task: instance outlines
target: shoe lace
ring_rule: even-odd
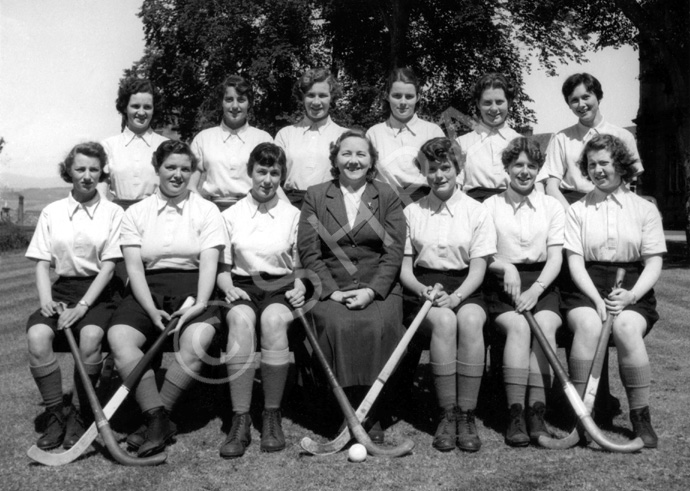
[[[264,416],[266,419],[267,431],[271,436],[275,435],[277,426],[280,418],[279,414],[279,410],[267,410]]]
[[[455,421],[455,415],[453,410],[444,410],[441,415],[441,419],[439,429],[439,434],[450,434],[453,432]]]
[[[462,428],[468,433],[472,434],[476,432],[474,410],[469,410],[467,411],[458,411],[457,413],[458,429]]]
[[[229,440],[239,440],[241,436],[241,429],[243,425],[244,419],[246,415],[239,415],[233,418],[232,425],[230,431],[228,435]]]

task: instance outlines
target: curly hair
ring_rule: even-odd
[[[70,151],[65,158],[64,161],[59,163],[59,174],[63,181],[72,184],[73,180],[70,172],[77,154],[81,154],[89,157],[98,159],[100,164],[101,172],[99,178],[99,182],[103,182],[107,179],[108,175],[105,169],[108,161],[106,152],[100,143],[94,142],[86,142],[75,145]]]
[[[437,163],[451,162],[457,173],[460,173],[461,168],[457,154],[457,149],[453,142],[448,137],[436,137],[425,142],[421,147],[417,158],[414,159],[415,166],[426,176],[428,168],[428,163],[432,162]]]
[[[597,99],[599,101],[603,99],[603,91],[600,82],[595,77],[588,73],[575,73],[568,77],[563,84],[562,89],[562,93],[566,102],[569,103],[569,98],[573,92],[579,85],[583,85],[587,91],[593,93]]]
[[[238,95],[246,97],[251,107],[254,101],[254,90],[250,81],[246,78],[237,74],[231,74],[222,83],[217,86],[217,100],[221,102],[223,101],[227,88],[234,87]]]
[[[267,142],[263,142],[254,147],[250,154],[247,165],[247,171],[249,176],[251,176],[255,166],[272,167],[276,165],[279,167],[281,174],[281,186],[285,182],[287,175],[286,156],[284,150],[279,146],[273,143]]]
[[[198,160],[187,143],[175,140],[166,140],[160,144],[154,153],[152,159],[152,163],[157,173],[160,168],[168,157],[173,154],[187,155],[190,159],[192,168],[192,172],[196,171],[198,164]]]
[[[159,101],[159,96],[150,80],[143,78],[129,77],[122,80],[119,87],[115,104],[117,111],[121,114],[122,118],[121,129],[125,128],[127,121],[127,109],[131,96],[138,93],[147,93],[152,95],[154,108],[154,118],[155,116],[155,108]]]
[[[330,90],[331,101],[334,102],[342,95],[342,88],[335,75],[330,72],[326,67],[320,67],[322,68],[307,69],[299,78],[293,88],[293,95],[301,104],[304,98],[314,84],[321,82],[327,82]]]
[[[612,135],[604,134],[598,134],[588,141],[585,146],[577,163],[583,176],[591,181],[588,171],[589,162],[588,157],[589,153],[603,150],[607,150],[610,154],[613,165],[616,171],[621,177],[623,181],[630,182],[635,174],[634,165],[636,160],[630,151],[622,140]]]
[[[476,82],[473,88],[473,100],[477,108],[484,92],[489,89],[502,89],[508,102],[508,106],[511,106],[515,98],[516,90],[514,83],[501,73],[495,72],[483,74]]]
[[[378,160],[378,153],[372,142],[367,138],[363,129],[350,129],[341,134],[341,136],[335,141],[337,142],[331,144],[330,152],[331,174],[336,181],[340,175],[340,170],[337,165],[336,161],[342,142],[348,138],[360,138],[367,142],[368,146],[368,150],[371,158],[371,167],[367,170],[366,181],[372,183],[377,174],[376,164]]]
[[[541,170],[545,160],[545,156],[538,142],[532,138],[520,136],[510,141],[502,153],[501,159],[505,170],[507,171],[510,165],[514,163],[519,158],[520,154],[524,152],[532,163],[536,163]]]

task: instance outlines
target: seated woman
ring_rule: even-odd
[[[247,164],[250,153],[258,144],[273,141],[268,133],[250,125],[248,119],[254,98],[254,91],[250,81],[239,75],[231,75],[224,80],[217,90],[217,100],[223,113],[220,125],[200,131],[191,143],[191,147],[199,162],[199,166],[190,180],[190,189],[197,190],[202,173],[206,176],[199,190],[202,195],[216,204],[222,212],[247,195],[251,187],[251,178],[246,174]]]
[[[659,278],[666,246],[660,214],[653,204],[630,191],[626,185],[634,175],[636,161],[624,141],[610,135],[596,135],[586,144],[579,164],[582,175],[587,177],[596,187],[585,198],[571,205],[567,214],[564,245],[573,282],[577,288],[564,294],[564,308],[567,312],[567,320],[574,336],[569,362],[571,379],[582,396],[603,322],[608,315],[617,315],[613,324],[612,337],[617,349],[621,380],[626,390],[630,409],[630,417],[635,435],[641,437],[646,448],[656,448],[659,440],[650,422],[649,404],[651,369],[644,339],[658,318],[653,287]],[[622,287],[611,290],[618,268],[625,268],[626,274]]]
[[[552,285],[561,268],[565,213],[557,200],[535,189],[536,177],[545,160],[537,142],[524,137],[518,137],[510,142],[502,154],[503,164],[510,180],[507,190],[484,201],[493,219],[497,235],[497,255],[490,263],[486,286],[489,311],[493,323],[506,339],[503,357],[503,375],[510,418],[505,437],[506,444],[513,446],[525,446],[532,442],[537,443],[540,435],[549,435],[543,420],[546,398],[545,389],[551,386],[551,373],[549,363],[536,341],[532,347],[530,328],[521,312],[532,310],[551,346],[556,349],[556,331],[562,324],[559,308],[559,295]],[[529,386],[528,403],[525,407],[525,397]],[[524,407],[528,410],[526,421]]]
[[[307,191],[299,223],[298,248],[302,267],[319,275],[314,294],[319,300],[311,312],[315,323],[319,343],[342,386],[355,406],[360,402],[395,348],[403,333],[402,320],[402,292],[398,278],[403,253],[405,225],[401,202],[394,191],[387,185],[375,181],[377,152],[361,130],[348,130],[339,138],[331,151],[332,181],[311,187]],[[378,426],[375,430],[379,441],[383,436]]]
[[[223,212],[227,234],[225,251],[219,268],[217,285],[230,306],[224,310],[229,330],[227,346],[227,363],[233,414],[232,426],[220,450],[221,458],[241,457],[250,442],[250,410],[255,369],[256,330],[260,328],[262,386],[264,395],[264,405],[261,450],[269,452],[284,450],[285,438],[282,431],[280,407],[289,367],[289,356],[287,330],[293,318],[291,310],[304,304],[304,284],[292,275],[299,264],[296,245],[299,210],[276,195],[286,175],[286,159],[282,149],[271,143],[260,143],[250,154],[246,170],[251,177],[252,187],[248,195],[231,208]]]
[[[74,382],[77,396],[74,401],[75,409],[64,415],[61,372],[53,350],[53,342],[60,330],[70,326],[78,338],[81,357],[93,384],[98,380],[102,368],[101,342],[111,315],[115,309],[116,291],[112,284],[115,264],[122,256],[119,246],[120,229],[123,213],[120,207],[100,198],[95,185],[105,180],[104,169],[108,161],[103,147],[97,143],[84,143],[75,146],[60,166],[60,176],[73,187],[68,197],[50,204],[42,212],[25,257],[36,261],[36,277],[40,308],[29,317],[27,324],[27,335],[30,369],[43,400],[48,416],[46,429],[35,445],[44,450],[54,448],[62,444],[65,448],[73,447],[93,418],[88,399],[80,378],[75,369]],[[59,278],[51,286],[49,272],[52,267]]]
[[[433,138],[420,147],[422,156],[418,164],[432,191],[427,196],[407,207],[404,212],[407,222],[407,237],[401,277],[404,287],[423,300],[433,300],[433,306],[421,327],[431,333],[430,357],[440,412],[439,425],[433,440],[433,447],[441,451],[451,451],[456,445],[462,450],[472,452],[480,450],[481,442],[477,433],[474,414],[484,369],[484,348],[483,327],[487,318],[487,311],[480,290],[489,257],[496,252],[496,236],[493,224],[486,208],[460,190],[456,182],[460,167],[449,138]],[[434,298],[429,297],[435,283],[442,284],[445,290]]]
[[[139,457],[161,452],[177,432],[168,415],[177,399],[192,383],[202,367],[202,357],[220,326],[219,309],[207,306],[214,289],[219,254],[225,244],[222,217],[216,206],[187,189],[187,184],[196,167],[196,159],[187,144],[176,141],[166,141],[161,144],[154,154],[153,164],[159,177],[159,186],[155,194],[130,207],[125,214],[122,227],[121,244],[130,281],[127,294],[112,317],[108,338],[120,376],[125,379],[143,356],[144,347],[155,340],[172,317],[179,316],[180,335],[175,360],[167,370],[164,382],[159,394],[153,370],[147,370],[136,389],[136,400],[145,416],[146,424],[128,438],[128,445],[138,449]],[[195,298],[195,305],[179,310],[181,306],[189,295]]]

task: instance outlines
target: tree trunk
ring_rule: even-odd
[[[383,17],[385,25],[389,32],[390,40],[390,68],[393,69],[407,65],[407,36],[409,25],[409,18],[411,7],[411,0],[378,0],[378,7]]]

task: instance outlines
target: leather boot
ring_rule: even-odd
[[[550,437],[552,436],[545,424],[544,415],[547,407],[541,402],[536,402],[532,407],[528,406],[526,410],[527,424],[530,439],[532,443],[537,444],[540,436]]]
[[[46,409],[47,417],[47,421],[45,430],[42,436],[37,440],[36,445],[39,448],[43,450],[49,450],[60,446],[63,442],[66,430],[66,417],[65,417],[62,404],[55,405]]]
[[[170,421],[167,410],[161,407],[146,412],[147,426],[146,439],[139,448],[137,454],[138,457],[144,457],[160,453],[173,438],[176,433],[176,425]]]
[[[251,418],[248,412],[240,414],[235,413],[233,417],[231,428],[219,450],[220,457],[227,459],[240,457],[245,453],[246,447],[251,443]]]
[[[456,408],[457,436],[457,445],[461,450],[469,452],[477,452],[481,447],[481,442],[479,438],[476,426],[474,410],[463,411],[459,408]]]
[[[439,422],[433,441],[432,446],[436,449],[442,452],[450,451],[454,449],[456,444],[456,435],[457,431],[456,418],[456,408],[440,409]]]
[[[530,437],[527,433],[524,410],[522,404],[514,404],[510,406],[509,413],[509,423],[505,437],[505,443],[514,447],[523,447],[528,445],[530,441]]]
[[[260,447],[261,451],[270,452],[280,451],[284,449],[286,444],[281,424],[281,413],[280,409],[264,409],[262,416],[263,421]]]
[[[630,410],[630,418],[635,435],[643,440],[645,448],[657,448],[658,444],[658,438],[652,426],[650,417],[649,406],[644,406],[646,407]]]

